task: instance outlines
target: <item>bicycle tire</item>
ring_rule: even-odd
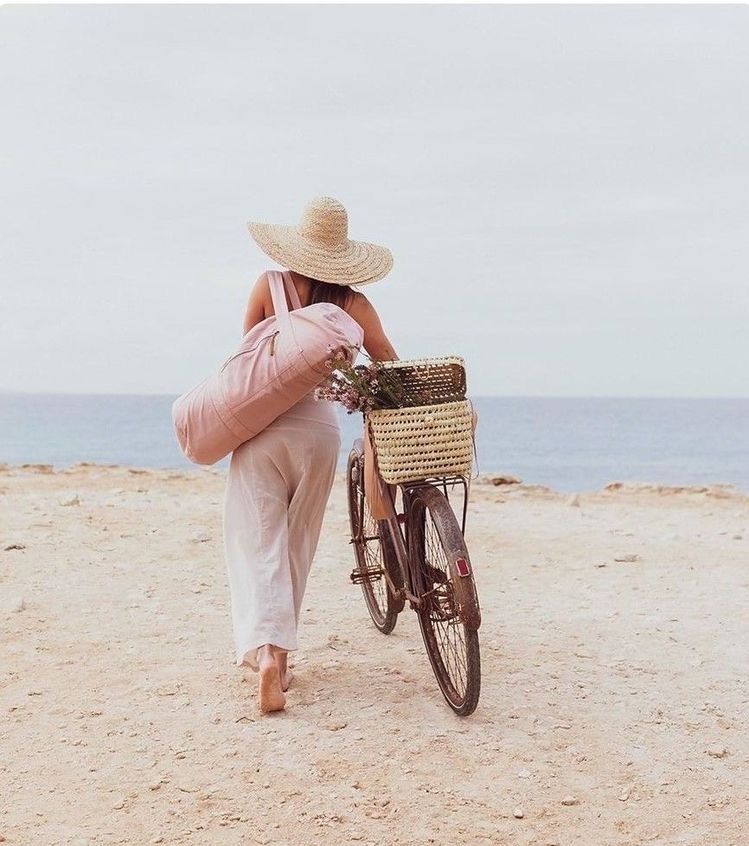
[[[382,634],[389,634],[394,629],[402,603],[398,603],[384,577],[384,570],[396,559],[386,520],[374,520],[369,510],[364,492],[364,465],[363,452],[355,446],[350,452],[347,464],[347,493],[351,541],[354,551],[355,569],[361,576],[360,583],[367,609],[374,625]]]
[[[442,694],[453,711],[460,716],[467,716],[474,712],[480,696],[481,670],[478,630],[480,622],[478,599],[468,554],[458,522],[448,501],[441,491],[431,485],[423,485],[411,490],[409,497],[409,564],[415,592],[423,602],[417,613],[426,651]],[[460,559],[467,563],[468,573],[460,576],[456,563]]]

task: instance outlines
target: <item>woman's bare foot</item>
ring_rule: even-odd
[[[266,713],[283,710],[285,706],[286,699],[281,682],[281,676],[276,659],[269,645],[265,645],[258,651],[259,677],[258,706],[261,712]]]
[[[275,657],[279,670],[281,681],[282,690],[287,691],[293,678],[293,673],[287,668],[287,661],[288,651],[277,649],[275,651]]]

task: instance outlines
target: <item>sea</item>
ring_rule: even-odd
[[[476,474],[511,474],[530,484],[542,484],[559,491],[596,491],[613,481],[658,483],[672,485],[731,484],[749,494],[749,399],[471,397],[479,418],[476,434]],[[82,461],[152,468],[199,469],[182,456],[171,425],[172,395],[108,395],[0,393],[0,464],[45,463],[60,469]],[[361,434],[362,416],[338,408],[343,436],[338,468],[343,471],[351,442]],[[214,466],[228,467],[228,457]]]

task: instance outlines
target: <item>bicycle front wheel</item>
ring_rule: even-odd
[[[467,551],[457,519],[446,497],[433,485],[423,485],[410,491],[408,531],[410,568],[415,591],[421,600],[418,616],[425,647],[438,683],[444,697],[456,714],[466,716],[474,712],[479,699],[481,674],[478,629],[480,618],[477,595]]]
[[[364,492],[364,460],[362,450],[356,446],[350,452],[347,468],[347,487],[351,542],[354,548],[355,566],[352,579],[360,583],[368,611],[376,628],[384,634],[389,634],[395,626],[400,608],[385,579],[385,571],[393,572],[395,554],[386,521],[375,519],[369,510]]]

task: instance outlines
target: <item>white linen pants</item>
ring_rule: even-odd
[[[257,649],[267,642],[287,651],[298,649],[297,630],[306,583],[318,542],[325,510],[334,479],[341,438],[337,413],[331,401],[317,399],[310,393],[256,436],[241,445],[232,453],[225,490],[223,520],[225,558],[227,563],[231,600],[231,611],[236,664],[247,664],[257,671]]]

